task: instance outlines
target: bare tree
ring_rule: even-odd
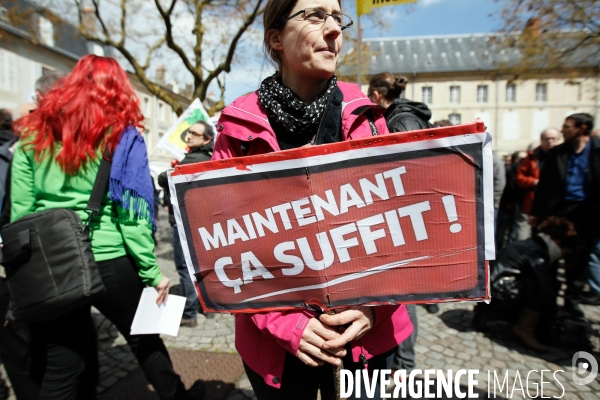
[[[184,111],[179,101],[166,90],[151,79],[151,66],[168,61],[169,67],[184,72],[182,81],[192,82],[192,97],[205,100],[211,83],[216,83],[221,91],[220,99],[207,111],[211,114],[224,107],[224,83],[223,74],[230,72],[236,51],[244,34],[250,29],[264,9],[265,0],[88,0],[62,0],[62,8],[75,7],[78,30],[88,40],[115,49],[129,64],[143,85],[153,94],[171,106],[178,116]]]
[[[600,57],[600,0],[495,0],[505,5],[500,17],[503,22],[502,32],[504,33],[502,41],[503,46],[518,49],[521,55],[520,63],[513,65],[507,65],[503,67],[518,75],[525,75],[530,71],[542,69],[564,68],[570,66],[598,66]]]

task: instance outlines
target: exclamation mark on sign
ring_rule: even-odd
[[[454,196],[452,195],[442,196],[442,199],[448,219],[450,223],[458,221],[458,216]],[[459,223],[453,223],[450,227],[450,231],[453,233],[459,233],[462,229],[462,225]]]

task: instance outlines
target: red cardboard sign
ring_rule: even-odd
[[[406,133],[225,161],[218,161],[182,166],[171,174],[172,190],[184,252],[203,304],[208,311],[235,312],[297,308],[314,299],[329,308],[361,304],[463,300],[480,300],[487,297],[484,176],[483,172],[485,135],[482,123],[458,127]]]

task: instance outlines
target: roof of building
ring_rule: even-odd
[[[55,42],[53,46],[49,46],[40,41],[40,45],[44,46],[68,56],[77,59],[89,53],[88,41],[80,34],[78,28],[54,13],[30,0],[15,0],[12,6],[16,8],[13,12],[22,13],[22,16],[15,22],[0,21],[0,27],[20,36],[27,38],[32,37],[32,27],[37,25],[33,19],[37,16],[42,16],[51,18],[54,31],[54,36]]]
[[[426,73],[447,72],[496,71],[499,65],[516,65],[521,58],[520,50],[512,48],[502,48],[497,34],[490,33],[479,34],[408,37],[376,38],[364,38],[363,43],[370,49],[371,59],[363,67],[364,75],[372,75],[387,71],[393,73]],[[356,67],[341,65],[340,72],[350,74]],[[598,59],[589,60],[589,65],[599,65]]]

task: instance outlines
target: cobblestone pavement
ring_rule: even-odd
[[[495,372],[502,383],[506,372],[510,378],[507,385],[489,398],[508,399],[534,398],[536,394],[535,383],[539,386],[541,370],[558,371],[556,375],[564,390],[558,385],[550,373],[544,374],[543,397],[554,396],[569,400],[583,400],[600,399],[600,376],[588,386],[576,386],[571,379],[573,354],[580,349],[592,353],[596,360],[600,360],[600,307],[583,306],[589,328],[594,330],[591,343],[583,343],[570,331],[563,333],[563,341],[566,345],[544,354],[535,353],[527,349],[511,336],[509,324],[499,322],[489,323],[487,333],[476,332],[471,327],[473,304],[465,303],[440,304],[440,312],[431,315],[422,307],[418,307],[419,327],[419,336],[416,348],[417,369],[478,369],[481,373],[477,377],[480,398],[487,398],[488,380],[493,387]],[[195,372],[199,376],[216,369],[226,371],[228,376],[224,381],[225,389],[218,385],[212,387],[221,390],[218,399],[233,400],[245,400],[254,398],[248,379],[244,373],[234,347],[234,317],[226,314],[211,314],[207,317],[199,314],[197,328],[181,327],[177,337],[162,336],[170,351],[176,367],[186,365],[186,357],[205,360],[204,364],[190,362],[186,371],[182,375],[187,386],[193,382]],[[101,399],[115,399],[128,397],[108,396],[138,380],[147,386],[138,365],[123,338],[103,316],[94,311],[94,319],[97,326],[100,352],[101,376],[98,390]],[[177,285],[178,279],[172,260],[170,241],[171,230],[163,219],[160,223],[157,251],[162,271]],[[0,399],[14,399],[4,368],[0,366]],[[143,395],[139,392],[135,399],[157,399],[156,394],[147,389]],[[231,355],[222,360],[213,359],[211,355]],[[538,370],[529,375],[529,382],[526,377],[531,370]],[[530,393],[521,391],[521,386]]]

